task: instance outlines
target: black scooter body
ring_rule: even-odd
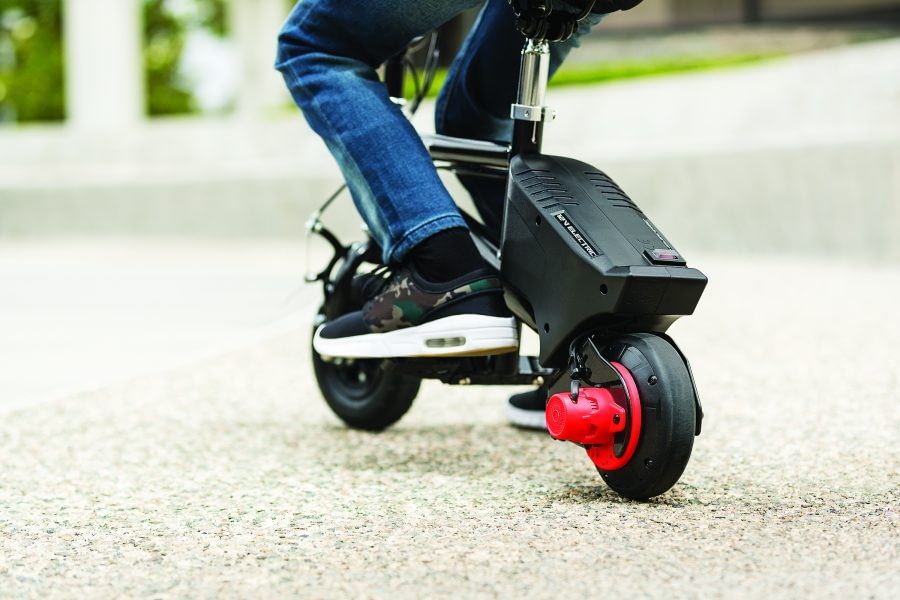
[[[679,316],[692,314],[708,281],[699,270],[687,267],[684,258],[613,181],[601,171],[585,163],[566,157],[524,154],[512,158],[501,249],[502,259],[501,273],[508,290],[507,302],[520,318],[538,331],[540,338],[540,363],[546,367],[565,368],[572,340],[586,331],[618,333],[633,332],[664,332]]]

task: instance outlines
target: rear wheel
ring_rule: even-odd
[[[370,431],[381,431],[397,422],[410,408],[419,390],[420,379],[384,370],[384,360],[374,359],[334,359],[327,362],[312,348],[312,357],[314,372],[320,390],[328,405],[337,416],[350,427]]]
[[[314,354],[314,369],[321,393],[332,410],[344,423],[353,428],[370,431],[381,431],[396,423],[410,408],[418,392],[420,380],[408,376],[386,373],[382,369],[380,360],[358,360],[350,362],[326,362]]]
[[[679,352],[663,338],[650,334],[640,333],[624,335],[605,347],[602,353],[606,360],[620,364],[627,370],[637,387],[641,409],[640,438],[634,455],[624,466],[615,470],[598,469],[602,478],[614,491],[628,498],[643,500],[662,494],[671,488],[681,476],[689,460],[695,434],[695,419],[696,401],[694,389],[689,371]]]

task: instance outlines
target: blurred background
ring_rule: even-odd
[[[88,389],[239,346],[273,333],[309,327],[317,290],[302,285],[302,274],[320,256],[303,242],[305,218],[341,181],[322,143],[309,131],[272,66],[276,35],[293,2],[285,0],[0,0],[0,409]],[[560,116],[547,130],[547,149],[596,164],[618,181],[688,257],[750,257],[881,265],[892,270],[900,259],[900,4],[894,0],[648,0],[634,10],[609,16],[560,71],[549,100]],[[446,65],[475,15],[469,12],[445,26],[440,40]],[[352,206],[345,198],[330,214],[332,225],[347,235],[360,231]],[[427,103],[415,121],[428,130],[431,105]]]

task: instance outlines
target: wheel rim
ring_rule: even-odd
[[[364,360],[355,360],[340,364],[330,363],[324,363],[336,374],[335,383],[340,385],[345,396],[355,403],[362,403],[367,401],[372,389],[377,388],[382,377],[382,371],[379,367],[380,361]]]
[[[624,433],[624,444],[621,450],[617,453],[615,446],[591,446],[586,449],[589,457],[598,468],[604,471],[612,471],[620,469],[627,465],[633,457],[639,443],[641,430],[642,414],[639,391],[635,381],[628,369],[621,364],[616,362],[609,363],[616,369],[625,385],[625,390],[619,389],[616,400],[625,408],[627,415],[627,427]]]

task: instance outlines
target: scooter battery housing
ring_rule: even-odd
[[[512,158],[501,246],[502,260],[501,273],[508,290],[507,302],[522,319],[538,331],[541,343],[540,362],[547,367],[565,367],[570,343],[575,335],[587,331],[665,331],[679,316],[692,314],[708,281],[700,271],[687,267],[683,257],[634,203],[606,174],[590,165],[570,158],[542,155],[520,155]]]

